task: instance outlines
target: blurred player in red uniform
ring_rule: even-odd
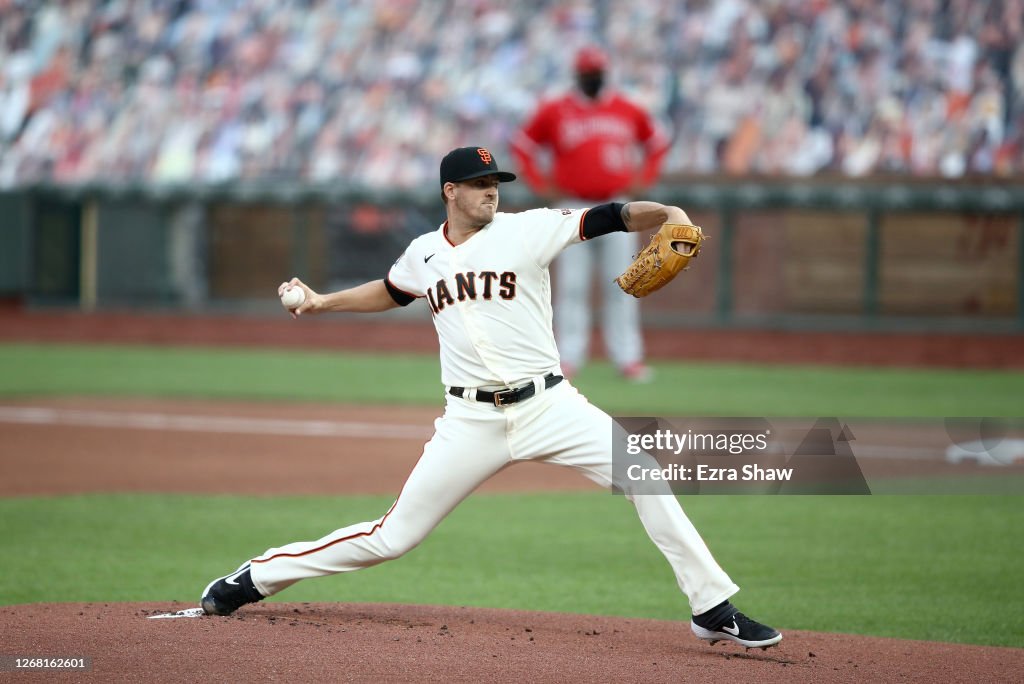
[[[614,200],[623,201],[643,194],[656,180],[670,141],[657,123],[646,111],[606,85],[608,57],[599,47],[586,46],[576,54],[574,66],[577,88],[557,98],[542,103],[512,141],[511,149],[529,186],[552,207],[581,207]],[[643,382],[650,378],[650,369],[644,364],[638,300],[623,293],[613,281],[628,267],[639,248],[636,234],[620,233],[605,240],[584,243],[565,251],[558,259],[554,310],[557,341],[565,375],[570,376],[586,363],[591,330],[590,287],[595,260],[601,284],[603,304],[601,326],[607,354],[626,379]]]

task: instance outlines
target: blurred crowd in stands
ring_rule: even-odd
[[[581,44],[597,41],[612,55],[610,81],[663,119],[674,137],[666,175],[909,176],[1024,176],[1024,0],[469,0],[0,0],[0,188],[51,181],[219,182],[252,178],[409,187],[436,181],[438,160],[450,147],[486,143],[509,164],[506,142],[540,97],[561,92],[571,83],[571,57]]]

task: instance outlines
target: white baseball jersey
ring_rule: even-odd
[[[538,209],[517,213],[497,213],[493,221],[460,245],[454,245],[447,239],[447,222],[435,231],[416,238],[390,270],[387,279],[391,286],[412,297],[424,297],[431,309],[440,344],[441,380],[447,386],[476,387],[511,384],[532,377],[560,371],[559,355],[553,335],[549,263],[567,246],[583,240],[582,223],[587,209]]]

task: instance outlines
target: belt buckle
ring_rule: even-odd
[[[493,402],[496,407],[501,407],[508,404],[514,403],[514,399],[516,395],[516,391],[512,388],[501,391],[496,391],[493,395]],[[506,396],[508,399],[506,402]]]

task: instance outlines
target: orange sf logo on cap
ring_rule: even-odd
[[[484,163],[489,165],[492,161],[492,156],[488,150],[484,148],[478,148],[476,151]]]

